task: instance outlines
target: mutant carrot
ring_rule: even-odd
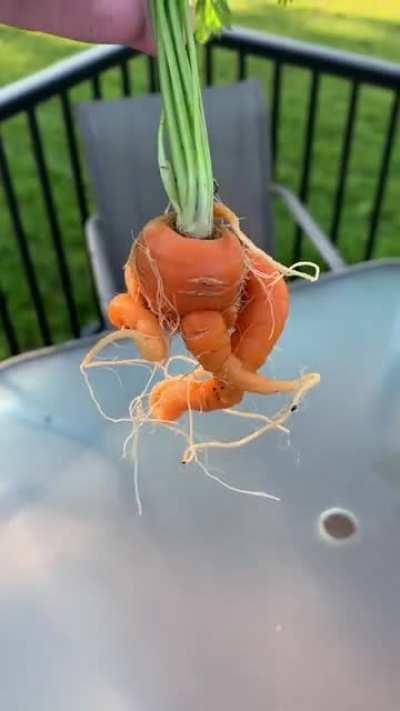
[[[265,394],[304,392],[319,381],[319,375],[311,374],[288,380],[272,380],[257,372],[266,360],[283,331],[289,311],[289,293],[285,280],[286,276],[303,276],[311,281],[319,275],[305,275],[296,268],[285,268],[255,246],[241,230],[238,219],[233,211],[216,199],[211,158],[203,106],[191,10],[188,0],[151,0],[152,19],[157,49],[157,56],[162,102],[162,112],[158,142],[160,172],[169,201],[166,213],[151,220],[143,227],[132,247],[125,268],[126,292],[115,296],[109,306],[109,319],[116,329],[126,329],[133,338],[142,358],[153,363],[164,363],[168,358],[168,341],[172,334],[179,333],[198,367],[191,375],[166,378],[151,390],[149,401],[151,418],[162,422],[177,420],[187,410],[209,411],[229,408],[239,403],[246,392]],[[227,20],[228,8],[225,0],[196,0],[197,36],[204,40]]]

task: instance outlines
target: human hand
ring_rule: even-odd
[[[147,53],[154,53],[154,42],[152,36],[148,4],[147,0],[34,0],[0,0],[0,22],[29,30],[39,31],[86,42],[95,43],[125,44]]]

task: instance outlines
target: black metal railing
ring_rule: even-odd
[[[330,236],[333,242],[337,244],[341,220],[358,105],[361,86],[370,86],[388,90],[392,96],[392,104],[386,128],[382,128],[383,144],[380,166],[377,172],[377,181],[370,213],[369,228],[363,257],[367,260],[371,259],[376,243],[376,239],[399,117],[400,91],[400,65],[390,62],[294,40],[242,29],[240,33],[227,31],[223,37],[207,45],[206,75],[208,84],[213,84],[213,55],[218,46],[235,51],[239,58],[237,75],[240,80],[246,76],[246,59],[250,56],[266,57],[274,63],[271,136],[274,166],[278,162],[279,129],[282,79],[284,66],[293,66],[310,70],[309,94],[303,154],[298,194],[301,200],[306,203],[309,195],[311,165],[321,76],[344,77],[349,83],[349,97],[347,118],[343,137],[340,164],[333,203]],[[294,258],[299,259],[301,248],[301,232],[296,228],[294,247]]]
[[[15,251],[14,264],[18,263],[26,288],[25,303],[30,310],[39,337],[24,342],[23,328],[14,316],[12,285],[5,258],[0,265],[0,335],[11,354],[42,343],[46,345],[71,335],[75,338],[84,332],[87,321],[95,319],[101,327],[102,320],[91,273],[89,256],[86,252],[83,226],[92,208],[85,178],[73,113],[74,91],[84,85],[88,87],[89,97],[96,99],[107,98],[107,72],[116,70],[117,94],[127,97],[136,92],[138,78],[141,91],[153,92],[157,90],[157,74],[154,60],[125,47],[106,47],[90,49],[0,90],[0,174],[8,229],[0,222],[0,250],[7,239],[6,252]],[[399,117],[400,65],[246,30],[231,30],[206,46],[204,58],[205,83],[212,84],[218,79],[219,52],[233,53],[235,78],[243,79],[253,74],[252,62],[262,60],[262,68],[258,65],[258,75],[268,79],[274,173],[279,173],[282,138],[282,119],[284,115],[284,80],[291,69],[302,69],[308,84],[302,149],[296,177],[299,198],[306,203],[312,196],[313,161],[318,114],[321,103],[321,82],[328,76],[342,80],[347,84],[348,97],[342,111],[344,119],[338,154],[337,176],[332,189],[330,224],[325,226],[333,242],[337,245],[342,228],[354,139],[360,108],[360,92],[365,87],[375,87],[390,98],[391,105],[388,118],[382,115],[379,133],[382,138],[381,154],[376,166],[376,180],[368,209],[367,231],[360,258],[370,259],[375,252],[379,225],[389,176]],[[44,222],[50,236],[49,247],[57,292],[62,298],[56,306],[65,312],[67,325],[61,333],[54,327],[49,296],[43,293],[43,279],[31,238],[32,226],[28,231],[23,216],[26,205],[22,205],[19,193],[21,174],[15,164],[15,142],[8,142],[7,124],[22,117],[25,121],[24,130],[29,142],[35,205],[43,208]],[[76,215],[74,257],[71,261],[71,239],[66,237],[57,190],[57,172],[48,156],[47,133],[41,125],[39,113],[50,102],[56,102],[52,116],[58,116],[57,134],[62,134],[65,145],[65,167],[71,178],[71,195]],[[75,267],[77,249],[81,266],[85,258],[85,273],[91,284],[91,307],[83,317],[77,295]],[[296,260],[302,249],[302,234],[297,229],[293,241],[293,252]]]

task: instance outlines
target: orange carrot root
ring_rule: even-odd
[[[241,231],[236,216],[224,204],[215,202],[214,212],[216,224],[214,240],[191,239],[178,234],[173,228],[171,218],[165,215],[150,221],[144,228],[132,248],[125,270],[127,293],[114,297],[109,308],[110,321],[118,328],[127,328],[136,331],[135,341],[142,357],[152,361],[164,361],[168,353],[167,332],[179,329],[188,350],[211,377],[200,382],[169,379],[155,388],[150,399],[153,416],[163,420],[176,420],[187,410],[209,411],[229,407],[240,402],[245,392],[264,394],[295,391],[299,386],[299,380],[270,380],[257,372],[270,353],[283,330],[289,310],[289,293],[283,278],[285,270],[251,243]]]
[[[242,390],[224,384],[215,378],[199,381],[189,376],[165,380],[155,386],[150,394],[150,411],[155,419],[163,421],[173,421],[179,419],[184,412],[188,410],[206,412],[230,408],[239,403],[244,395]]]
[[[132,276],[137,278],[141,292],[149,309],[158,316],[159,321],[164,322],[166,318],[180,317],[200,309],[206,309],[223,311],[232,307],[240,297],[242,283],[245,273],[245,265],[243,249],[235,235],[227,228],[220,228],[217,233],[218,238],[209,240],[190,238],[180,235],[171,227],[169,217],[164,215],[151,221],[145,225],[133,246],[125,270],[128,291],[132,282]]]
[[[114,326],[120,329],[128,329],[136,332],[134,338],[141,357],[147,360],[156,362],[165,360],[168,355],[168,342],[166,337],[162,330],[156,317],[145,306],[137,286],[135,286],[135,290],[130,293],[119,294],[113,298],[109,305],[108,311],[109,319]]]

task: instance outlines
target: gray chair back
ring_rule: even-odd
[[[160,115],[160,96],[154,94],[117,100],[84,102],[77,105],[77,117],[105,243],[102,247],[103,259],[110,271],[111,281],[119,287],[122,283],[122,266],[126,261],[132,238],[137,235],[144,223],[164,210],[167,200],[160,178],[157,160],[157,133]],[[212,153],[215,178],[220,187],[221,198],[243,219],[243,228],[259,246],[273,252],[272,225],[268,187],[270,176],[270,160],[267,112],[259,84],[255,81],[245,81],[231,85],[206,88],[204,92],[205,109]]]

